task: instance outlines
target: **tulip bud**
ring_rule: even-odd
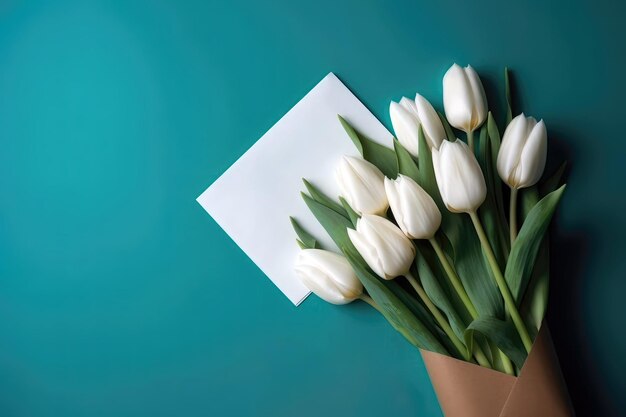
[[[332,252],[318,249],[303,249],[298,255],[296,261],[295,270],[302,283],[310,290],[321,298],[330,303],[339,305],[348,303],[360,297],[363,291],[363,285],[358,279],[347,259],[342,256]]]
[[[433,149],[432,153],[435,176],[442,199],[449,211],[456,213],[467,213],[474,212],[482,204],[486,197],[486,186],[482,171],[474,155],[467,144],[458,139],[454,142],[443,141],[439,150]]]
[[[411,241],[391,222],[385,218],[373,215],[364,215],[357,221],[356,230],[348,229],[350,239],[365,261],[374,272],[381,277],[388,280],[407,273],[415,257],[415,249]]]
[[[348,156],[344,156],[341,161],[336,172],[336,180],[338,184],[342,195],[353,209],[360,214],[384,214],[388,207],[388,203],[384,187],[384,175],[378,168],[369,162],[361,158]]]
[[[428,100],[419,94],[417,94],[415,98],[415,103],[417,111],[417,116],[421,123],[427,141],[431,148],[439,148],[441,143],[446,137],[445,130],[437,112]]]
[[[438,229],[441,223],[441,214],[436,204],[430,195],[419,185],[411,178],[400,174],[395,181],[385,177],[385,188],[388,198],[391,210],[398,225],[405,235],[411,239],[428,239],[432,238]]]
[[[390,103],[390,116],[395,135],[398,140],[406,150],[414,156],[417,156],[419,151],[419,138],[418,133],[420,124],[416,112],[415,103],[404,97],[399,103],[393,102]]]
[[[537,183],[543,173],[546,161],[547,147],[547,132],[543,120],[538,122],[532,117],[527,117],[522,113],[513,119],[506,128],[497,159],[497,167],[500,177],[511,187],[517,189],[529,187]]]
[[[419,148],[419,126],[421,125],[427,142],[431,148],[433,147],[438,148],[441,142],[446,136],[442,123],[437,113],[431,104],[422,96],[417,94],[414,101],[404,97],[400,100],[399,104],[391,101],[390,108],[390,115],[393,127],[397,138],[406,150],[410,152],[413,156],[418,157]]]
[[[450,124],[455,127],[468,133],[473,131],[483,123],[487,114],[487,103],[485,93],[479,77],[475,70],[470,66],[463,68],[454,63],[444,76],[443,81],[444,106],[446,117]]]

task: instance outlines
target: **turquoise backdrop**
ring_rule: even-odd
[[[1,416],[152,416],[437,416],[442,415],[419,355],[376,314],[359,303],[345,308],[330,306],[313,297],[295,309],[195,202],[195,198],[329,71],[334,71],[388,127],[388,101],[419,91],[441,106],[441,77],[452,62],[474,65],[483,77],[492,104],[501,111],[502,67],[511,66],[518,91],[517,108],[545,119],[549,129],[551,166],[565,158],[571,162],[570,184],[555,223],[553,279],[549,320],[578,415],[617,415],[625,412],[626,298],[625,139],[623,135],[626,50],[625,7],[603,1],[329,1],[27,1],[0,1],[0,412]]]

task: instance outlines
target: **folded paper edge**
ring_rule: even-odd
[[[557,417],[574,415],[571,403],[554,349],[547,324],[544,321],[530,353],[518,377],[512,376],[440,354],[423,350],[421,352],[430,377],[444,414],[449,417],[471,417],[475,416],[488,417],[539,417],[544,416]]]
[[[504,406],[500,416],[515,417],[538,416],[565,417],[574,415],[573,409],[547,323],[544,320],[530,353]]]
[[[441,407],[445,416],[482,417],[494,417],[499,415],[517,379],[509,375],[437,353],[422,350],[422,356]]]

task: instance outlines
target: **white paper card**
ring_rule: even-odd
[[[325,248],[336,249],[329,237],[310,212],[299,194],[305,189],[301,178],[308,180],[330,196],[337,196],[339,192],[334,180],[335,168],[343,154],[358,155],[357,151],[338,120],[337,115],[341,115],[357,129],[373,139],[392,147],[392,135],[345,86],[334,74],[330,73],[283,117],[202,194],[196,199],[202,206],[249,257],[296,306],[309,295],[308,289],[301,284],[294,272],[294,261],[299,250],[295,240],[296,236],[289,221],[289,216],[295,217],[303,227],[317,238]]]

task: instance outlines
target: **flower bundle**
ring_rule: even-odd
[[[301,249],[295,267],[298,276],[313,293],[333,304],[344,304],[360,299],[377,309],[394,328],[419,349],[440,354],[513,376],[519,376],[541,328],[546,307],[549,278],[547,228],[566,185],[560,185],[564,166],[542,181],[547,151],[547,131],[544,122],[522,114],[512,117],[508,75],[505,70],[505,84],[508,109],[506,123],[501,131],[488,108],[486,97],[480,78],[471,66],[463,68],[454,64],[443,77],[443,99],[445,115],[437,112],[427,99],[418,94],[413,101],[407,98],[390,104],[390,115],[395,135],[393,150],[381,145],[364,136],[339,115],[340,122],[362,157],[344,156],[335,173],[341,194],[336,201],[305,180],[307,192],[301,195],[311,211],[339,248],[340,254],[321,247],[317,239],[291,218]]]

